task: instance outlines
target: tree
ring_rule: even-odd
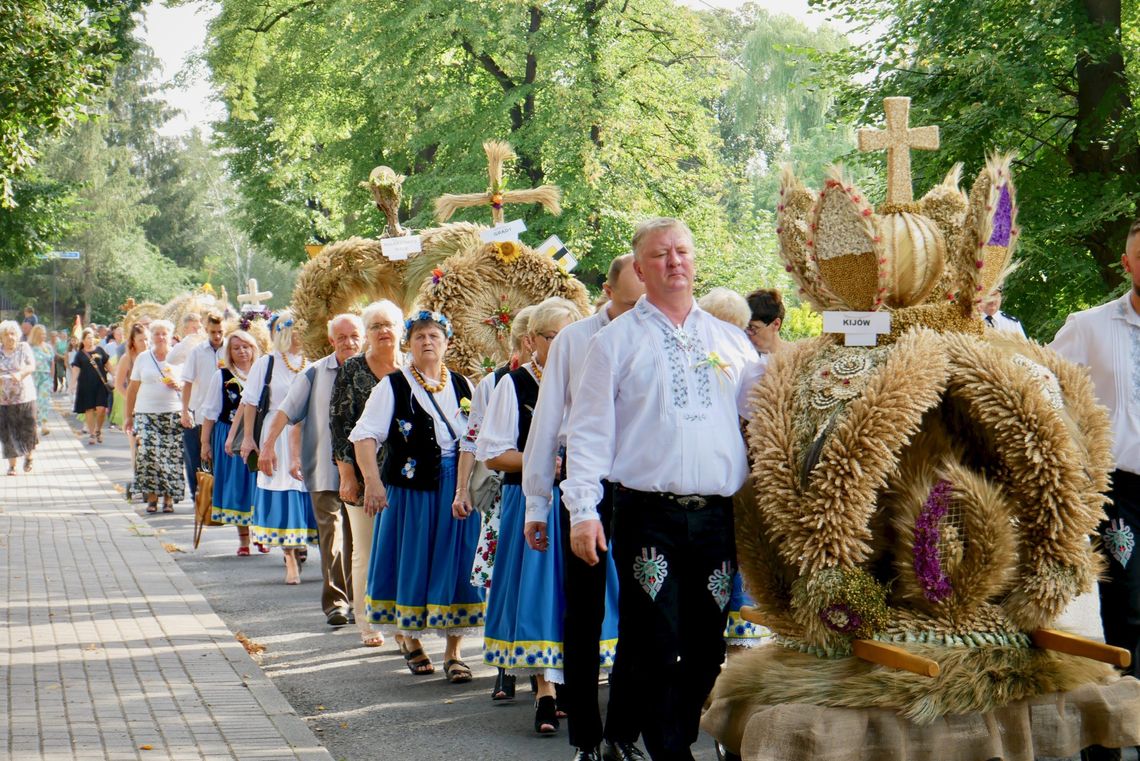
[[[583,270],[601,271],[609,258],[624,251],[636,220],[655,213],[682,215],[692,224],[703,250],[741,253],[748,236],[737,237],[722,204],[730,171],[722,159],[714,102],[727,86],[726,65],[711,47],[705,17],[665,0],[585,0],[556,4],[502,0],[458,4],[442,0],[372,3],[227,0],[212,25],[206,57],[231,114],[218,130],[242,195],[243,217],[254,241],[282,259],[298,259],[305,239],[328,240],[352,234],[375,234],[381,222],[355,184],[382,162],[407,175],[408,215],[414,228],[431,225],[431,201],[444,191],[479,191],[488,185],[480,142],[492,137],[509,139],[520,156],[508,180],[514,188],[552,182],[563,187],[565,214],[557,220],[530,208],[509,211],[524,218],[535,241],[555,232],[584,260]],[[472,211],[465,218],[487,220],[486,212]]]
[[[129,45],[132,13],[142,7],[142,0],[0,0],[0,207],[10,209],[16,202],[14,182],[17,176],[31,168],[39,154],[38,144],[89,111],[101,89],[107,84],[115,63]],[[24,186],[25,195],[35,185]]]
[[[882,96],[907,94],[913,98],[912,121],[942,125],[942,150],[915,156],[917,192],[935,183],[954,161],[965,161],[968,179],[978,170],[988,151],[1015,150],[1022,236],[1019,255],[1026,265],[1012,277],[1006,293],[1008,307],[1019,313],[1032,336],[1049,338],[1069,311],[1098,303],[1123,284],[1119,263],[1127,228],[1140,211],[1140,150],[1131,92],[1136,83],[1137,26],[1134,13],[1122,19],[1120,0],[843,0],[823,3],[865,32],[876,30],[875,41],[833,57],[834,73],[842,91],[841,110],[850,119],[868,123],[880,121]]]

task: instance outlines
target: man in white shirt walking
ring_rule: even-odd
[[[618,671],[624,671],[623,659],[632,659],[628,676],[637,687],[636,711],[645,746],[654,761],[691,761],[702,706],[718,674],[725,653],[724,632],[735,564],[732,495],[743,485],[747,472],[746,450],[737,415],[745,377],[758,358],[744,332],[702,311],[693,300],[694,256],[692,233],[681,220],[657,217],[640,225],[633,238],[634,266],[647,291],[630,312],[597,334],[590,345],[568,424],[568,476],[562,491],[570,516],[573,554],[594,565],[608,544],[597,509],[607,477],[614,485],[613,551],[620,581]]]
[[[1099,584],[1101,616],[1106,643],[1132,651],[1132,674],[1140,657],[1140,558],[1134,557],[1136,534],[1140,529],[1140,223],[1140,219],[1131,225],[1122,262],[1133,286],[1119,298],[1097,307],[1070,315],[1050,346],[1062,356],[1089,369],[1098,401],[1108,408],[1113,436],[1113,454],[1116,465],[1109,492],[1110,503],[1105,509],[1108,519],[1100,528],[1104,548],[1109,555],[1108,578]]]
[[[201,426],[203,421],[198,418],[197,412],[201,407],[214,374],[218,372],[223,340],[223,323],[220,314],[211,312],[206,315],[206,339],[193,346],[185,356],[182,372],[183,380],[181,422],[183,433],[185,468],[190,489],[192,502],[196,497],[197,487],[196,473],[201,464]]]
[[[605,739],[603,761],[634,761],[645,757],[635,745],[639,732],[622,691],[629,686],[620,673],[611,673],[609,702],[604,730],[598,708],[599,640],[606,611],[607,552],[601,551],[599,563],[591,565],[574,555],[569,546],[570,528],[568,511],[559,511],[564,545],[564,684],[560,696],[568,714],[570,744],[577,750],[573,761],[597,761],[600,743]],[[550,347],[523,457],[523,488],[527,503],[525,531],[530,548],[545,551],[553,483],[563,474],[555,473],[555,462],[566,441],[566,422],[576,393],[590,339],[611,322],[631,309],[646,290],[632,266],[632,253],[613,259],[604,288],[609,303],[591,316],[563,328]],[[612,519],[612,484],[604,481],[602,498],[597,507],[608,543]]]

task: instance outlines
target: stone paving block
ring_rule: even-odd
[[[151,530],[118,495],[76,436],[45,436],[37,450],[37,470],[12,481],[0,501],[0,536],[5,540],[0,559],[0,591],[7,603],[0,610],[0,755],[20,761],[74,759],[272,759],[332,760],[309,729],[240,646]],[[53,412],[51,423],[57,432],[68,430]],[[139,745],[153,745],[153,751],[139,751]]]

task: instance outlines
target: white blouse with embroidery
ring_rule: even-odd
[[[602,496],[602,478],[635,490],[687,494],[731,496],[740,488],[747,474],[746,448],[739,426],[739,413],[746,410],[746,377],[756,377],[752,367],[759,358],[744,332],[693,305],[682,326],[676,326],[643,296],[630,312],[593,337],[568,424],[568,478],[562,486],[572,525],[598,518],[596,507]]]

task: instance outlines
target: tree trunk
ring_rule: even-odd
[[[1131,189],[1135,187],[1137,174],[1140,170],[1140,149],[1132,129],[1125,122],[1131,118],[1132,105],[1125,69],[1121,40],[1121,0],[1078,0],[1078,15],[1089,31],[1089,44],[1083,45],[1076,61],[1077,98],[1077,118],[1068,151],[1068,156],[1073,176],[1096,182],[1113,183],[1122,175]],[[1111,290],[1122,284],[1122,277],[1117,268],[1132,219],[1122,215],[1111,219],[1104,219],[1089,232],[1083,242],[1094,256],[1103,280]]]

